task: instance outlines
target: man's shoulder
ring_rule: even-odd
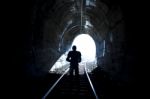
[[[76,52],[79,54],[81,54],[81,52],[79,51]]]
[[[75,53],[81,54],[80,51],[69,51],[70,54]]]
[[[79,53],[80,53],[80,51],[76,51]]]
[[[73,53],[73,51],[69,51],[69,53]]]
[[[69,54],[72,54],[73,52],[74,51],[69,51]]]

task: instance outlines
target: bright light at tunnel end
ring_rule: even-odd
[[[90,72],[95,68],[97,67],[96,54],[96,46],[94,41],[90,35],[86,34],[81,34],[79,35],[74,39],[72,44],[69,50],[62,55],[52,67],[49,72],[53,72],[62,74],[65,70],[65,69],[69,67],[69,62],[66,61],[66,59],[68,52],[72,50],[72,46],[75,45],[76,45],[77,49],[77,51],[80,51],[81,52],[81,56],[82,60],[80,64],[79,62],[79,72],[80,74],[84,74],[84,66],[86,65],[88,72]]]
[[[90,62],[95,60],[96,54],[96,47],[94,41],[91,37],[90,35],[86,34],[81,34],[77,36],[74,40],[72,44],[72,46],[75,45],[77,46],[77,50],[81,52],[82,57],[82,61],[86,62]]]

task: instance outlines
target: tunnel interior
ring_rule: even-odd
[[[63,74],[66,69],[69,68],[69,62],[66,61],[67,55],[69,52],[70,51],[72,50],[72,46],[76,45],[77,49],[77,51],[80,51],[82,53],[81,56],[82,61],[81,62],[79,65],[79,74],[84,74],[84,67],[82,67],[86,64],[88,71],[90,72],[97,67],[96,52],[96,48],[94,40],[89,36],[91,35],[85,34],[81,34],[76,37],[74,39],[68,51],[67,51],[62,55],[61,56],[51,68],[49,72],[58,73]]]
[[[123,86],[130,89],[128,85],[132,84],[135,76],[134,69],[137,65],[136,60],[138,44],[139,38],[134,36],[137,35],[138,37],[136,26],[137,20],[135,20],[135,15],[131,12],[137,11],[133,7],[134,3],[125,0],[121,1],[117,0],[33,0],[31,1],[24,1],[19,8],[23,10],[17,12],[19,16],[15,18],[21,18],[21,20],[16,27],[19,29],[20,28],[19,33],[13,33],[9,35],[12,42],[14,46],[11,48],[15,48],[14,49],[10,55],[11,57],[11,62],[15,67],[11,70],[12,74],[16,74],[13,77],[17,79],[17,83],[28,85],[28,87],[23,86],[24,91],[20,94],[28,93],[28,96],[36,96],[36,90],[40,87],[39,83],[44,83],[43,80],[48,75],[50,70],[57,62],[62,57],[64,57],[71,48],[72,45],[75,38],[82,34],[88,35],[93,39],[95,46],[95,52],[93,51],[95,59],[94,63],[96,67],[89,72],[95,74],[96,80],[100,79],[102,71],[107,74],[112,81],[117,82],[118,86]],[[93,45],[89,45],[89,50],[92,50],[91,47]],[[24,90],[30,90],[29,92]],[[17,75],[23,76],[21,77]],[[25,4],[25,6],[22,5]]]
[[[124,55],[124,48],[123,50],[125,40],[124,33],[124,24],[123,15],[121,9],[119,5],[109,6],[103,1],[95,0],[69,0],[67,1],[63,0],[58,1],[38,1],[33,8],[33,14],[31,18],[32,20],[32,36],[30,40],[31,47],[27,50],[28,54],[27,55],[28,59],[33,59],[31,63],[25,64],[25,69],[27,69],[27,75],[39,76],[43,76],[48,73],[49,70],[56,62],[61,56],[64,53],[69,49],[75,37],[80,34],[87,34],[91,36],[95,42],[96,48],[96,56],[97,66],[99,66],[111,74],[114,78],[119,75],[118,73],[125,70],[123,66],[120,65],[122,61]],[[105,46],[105,55],[102,55],[102,51],[104,51],[104,44]],[[50,6],[51,2],[54,4]],[[90,45],[89,48],[90,51]]]

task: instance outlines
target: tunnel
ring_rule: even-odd
[[[96,55],[97,65],[101,66],[102,68],[110,73],[114,76],[119,75],[117,74],[122,68],[119,64],[119,62],[122,62],[121,59],[124,55],[124,48],[123,50],[125,40],[124,35],[124,24],[123,15],[120,7],[116,5],[114,5],[110,9],[108,5],[101,1],[93,0],[79,0],[73,1],[75,0],[66,1],[63,0],[59,1],[47,1],[43,2],[39,1],[34,5],[31,19],[32,21],[32,37],[28,40],[30,40],[31,47],[27,51],[28,53],[26,57],[30,57],[27,59],[33,59],[30,63],[26,64],[25,69],[27,69],[27,74],[35,76],[44,76],[44,74],[48,73],[49,68],[51,68],[59,57],[69,49],[73,40],[77,35],[82,34],[88,34],[92,37],[95,42],[96,48]],[[104,56],[101,54],[104,49],[102,48],[104,42],[105,44],[105,54]],[[109,66],[109,64],[113,65],[115,66]],[[117,60],[120,59],[120,61]],[[49,5],[52,4],[54,5]]]
[[[84,54],[85,49],[86,50],[92,51],[94,56],[94,68],[90,67],[90,73],[93,73],[95,77],[95,81],[97,80],[99,81],[102,77],[102,75],[105,75],[109,83],[116,85],[118,89],[117,89],[116,93],[120,94],[124,97],[127,92],[127,98],[130,93],[124,90],[130,90],[130,84],[132,84],[133,79],[134,75],[132,71],[135,65],[135,60],[136,54],[135,47],[135,42],[132,38],[134,34],[132,35],[133,29],[131,29],[133,22],[130,23],[130,15],[127,13],[132,11],[126,9],[128,2],[124,0],[123,1],[113,0],[33,0],[21,3],[27,5],[22,7],[22,11],[20,16],[21,20],[20,23],[22,28],[19,33],[15,35],[11,34],[17,40],[12,43],[16,44],[15,47],[16,49],[12,56],[12,64],[17,66],[15,69],[15,75],[17,80],[20,79],[23,86],[21,95],[27,93],[26,98],[38,99],[39,98],[37,94],[41,94],[44,87],[40,84],[46,83],[45,81],[50,73],[50,69],[61,59],[65,62],[65,59],[61,58],[62,57],[68,53],[74,43],[73,43],[78,36],[83,35],[87,35],[93,40],[94,44],[95,49],[93,50],[90,44],[86,47],[82,53],[87,56],[84,57],[89,57],[88,54]],[[82,47],[86,43],[82,40],[87,37],[82,37],[81,41],[76,43],[78,49],[78,44],[83,43]],[[106,96],[104,91],[104,97],[102,96],[103,99],[111,99]],[[52,74],[50,77],[56,79]],[[112,87],[111,91],[116,88]],[[20,38],[16,38],[19,34]],[[127,7],[132,8],[132,5]],[[17,76],[21,75],[22,77]]]

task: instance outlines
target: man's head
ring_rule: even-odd
[[[76,47],[75,44],[72,48],[73,51],[76,51]]]

